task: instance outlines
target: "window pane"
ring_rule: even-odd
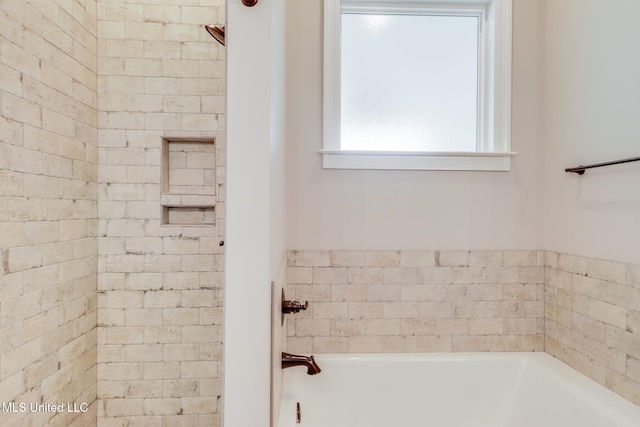
[[[350,14],[342,13],[341,148],[345,150],[463,151],[476,151],[477,143],[478,51],[478,17],[375,14]]]

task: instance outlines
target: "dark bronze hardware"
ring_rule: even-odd
[[[205,28],[210,35],[217,41],[224,46],[225,44],[225,28],[223,25],[222,27],[218,26],[209,25],[205,25]]]
[[[282,308],[282,312],[286,314],[291,313],[297,313],[308,308],[308,301],[307,301],[303,304],[297,301],[283,301]]]
[[[296,402],[296,423],[299,424],[301,423],[301,413],[300,402]]]
[[[600,167],[613,165],[627,163],[631,162],[640,161],[640,157],[631,158],[614,161],[599,163],[585,166],[581,165],[577,167],[570,168],[566,168],[564,172],[570,172],[582,175],[584,174],[586,169],[596,168]]]
[[[285,300],[285,294],[283,288],[281,291],[281,325],[284,325],[285,314],[292,313],[297,313],[308,308],[308,301],[305,301],[304,305],[296,301],[291,301]]]
[[[248,6],[246,7],[251,7],[255,6],[258,2],[258,0],[242,0],[243,5]]]
[[[320,368],[315,361],[313,355],[309,356],[298,355],[282,352],[281,368],[284,369],[295,366],[307,366],[307,375],[315,375],[321,372]]]

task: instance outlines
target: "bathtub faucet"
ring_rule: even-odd
[[[281,365],[282,369],[294,366],[307,366],[307,375],[315,375],[321,372],[320,367],[316,363],[313,355],[309,356],[296,355],[284,352],[282,352],[282,358]]]

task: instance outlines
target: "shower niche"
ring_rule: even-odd
[[[215,225],[216,189],[216,138],[162,138],[162,167],[160,204],[162,209],[161,220],[163,225]]]

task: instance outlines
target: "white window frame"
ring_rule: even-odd
[[[510,171],[511,159],[516,153],[510,151],[511,115],[511,59],[512,37],[512,0],[414,0],[404,1],[384,0],[324,0],[324,62],[323,149],[319,151],[323,157],[323,168],[332,169],[445,170]],[[479,78],[478,108],[478,137],[477,152],[391,151],[342,150],[340,144],[341,114],[341,15],[343,11],[350,13],[382,13],[469,16],[479,16],[478,74]]]

